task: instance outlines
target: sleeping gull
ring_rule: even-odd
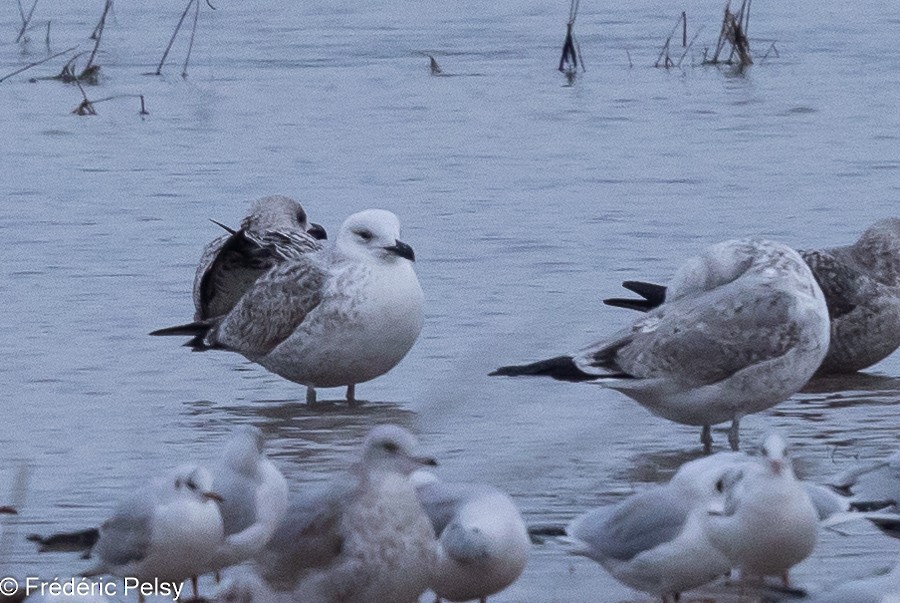
[[[711,425],[731,420],[729,442],[733,450],[738,450],[740,417],[769,408],[796,393],[811,377],[827,351],[829,332],[828,314],[822,292],[798,254],[783,244],[760,240],[731,240],[711,246],[701,255],[690,259],[675,273],[666,303],[634,322],[632,326],[575,353],[526,365],[502,367],[492,375],[546,375],[560,380],[585,381],[601,384],[626,394],[657,415],[679,423],[703,426],[701,441],[708,452],[712,448]]]
[[[373,602],[412,603],[428,588],[434,567],[435,543],[434,531],[418,500],[409,476],[414,470],[437,464],[432,458],[423,456],[413,435],[399,426],[383,425],[371,430],[365,440],[360,460],[348,472],[317,491],[307,491],[289,506],[286,516],[270,541],[257,558],[257,570],[271,589],[292,591],[293,600],[304,603],[369,603]]]
[[[203,572],[223,538],[223,522],[215,501],[222,497],[211,490],[212,477],[208,471],[196,465],[185,465],[177,469],[171,477],[159,478],[134,492],[119,503],[111,518],[105,521],[99,529],[99,539],[94,546],[93,551],[99,562],[82,575],[87,577],[108,574],[123,577],[133,577],[143,581],[157,580],[178,584]]]
[[[825,296],[831,321],[831,333],[829,350],[819,370],[822,374],[855,372],[866,368],[882,360],[900,347],[900,218],[888,218],[871,225],[853,245],[799,252],[812,271]],[[645,311],[659,306],[666,299],[666,287],[638,281],[627,281],[622,285],[640,295],[643,299],[611,299],[603,300],[610,305]]]
[[[194,320],[198,321],[225,314],[230,311],[251,285],[281,259],[275,248],[280,245],[290,244],[298,251],[316,251],[323,248],[319,240],[327,238],[324,228],[317,224],[308,222],[307,215],[300,203],[286,196],[276,195],[260,198],[254,202],[248,215],[243,219],[239,230],[225,229],[229,232],[213,240],[204,249],[193,283]]]
[[[744,577],[780,576],[785,587],[789,586],[789,569],[811,555],[816,542],[818,514],[802,484],[795,477],[784,440],[774,433],[766,439],[763,447],[764,455],[754,463],[731,472],[721,482],[725,496],[712,502],[705,517],[704,527],[709,540],[731,563],[732,568],[739,569]]]
[[[285,514],[288,494],[286,481],[283,475],[265,455],[263,435],[258,428],[244,425],[235,429],[224,450],[221,462],[213,471],[212,489],[222,497],[219,507],[223,522],[224,540],[217,548],[206,571],[217,571],[251,558],[265,546]]]
[[[900,603],[900,562],[886,573],[839,584],[828,590],[807,599],[808,603]]]
[[[155,331],[151,335],[194,335],[190,344],[196,349],[223,349],[237,352],[284,378],[307,386],[307,402],[316,402],[315,388],[347,386],[347,401],[355,402],[355,384],[373,379],[389,371],[405,356],[417,339],[423,323],[423,294],[413,268],[414,254],[410,246],[400,241],[400,222],[394,214],[384,210],[370,209],[351,215],[343,223],[334,248],[314,253],[299,252],[281,262],[257,279],[231,311],[221,317]],[[291,254],[289,247],[279,251]]]
[[[487,602],[487,597],[506,588],[520,576],[526,564],[530,543],[526,527],[517,508],[508,495],[486,484],[452,483],[441,482],[430,471],[418,470],[412,476],[419,499],[438,536],[436,566],[431,588],[438,598],[456,602],[477,599],[483,603]]]

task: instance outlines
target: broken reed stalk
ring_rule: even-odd
[[[429,62],[430,72],[432,76],[437,76],[442,75],[443,71],[437,62],[435,58],[431,55],[427,55],[429,58]]]
[[[94,106],[99,103],[122,98],[139,98],[141,107],[139,115],[150,115],[146,109],[144,96],[140,94],[119,94],[91,101],[85,95],[83,101],[71,112],[78,115],[98,115]],[[83,88],[81,93],[84,93]]]
[[[23,18],[23,22],[21,28],[15,41],[17,43],[22,39],[33,15],[35,9],[37,4],[38,0],[34,0],[34,1],[27,15]]]
[[[659,68],[662,61],[664,67],[668,68],[675,65],[671,59],[668,52],[672,38],[675,34],[682,22],[686,22],[686,17],[684,11],[672,29],[663,46],[661,49],[656,61],[654,67]]]
[[[29,64],[19,69],[0,78],[0,82],[2,82],[9,78],[19,74],[27,70],[40,65],[58,57],[73,51],[77,49],[77,46],[76,46],[57,53],[35,62]]]
[[[681,17],[683,26],[682,31],[682,47],[687,47],[687,22],[686,11],[682,11]]]
[[[20,15],[20,19],[24,24],[26,20],[23,6],[21,0],[17,0],[17,1],[18,10]]]
[[[721,29],[715,52],[711,60],[704,59],[705,64],[718,64],[723,62],[729,64],[734,63],[734,58],[736,54],[741,68],[753,63],[750,53],[749,40],[746,33],[749,22],[749,12],[750,0],[743,0],[740,10],[735,14],[730,11],[730,0],[726,5]],[[720,56],[727,42],[732,46],[727,60],[721,61]]]
[[[580,0],[571,0],[569,20],[567,24],[566,34],[558,67],[559,71],[564,73],[578,71],[580,50],[574,37],[573,30],[580,2]],[[584,63],[581,59],[581,70],[585,71]]]
[[[161,59],[157,69],[154,75],[161,75],[161,70],[170,51],[173,45],[177,35],[189,11],[195,0],[189,0],[184,10],[181,15],[174,31]]]
[[[195,9],[193,23],[190,37],[187,52],[183,66],[182,74],[182,78],[187,78],[187,70],[191,54],[199,19],[200,7],[199,1],[194,2]]]
[[[699,36],[699,34],[703,31],[703,27],[700,27],[691,39],[689,44],[686,47],[676,64],[677,67],[680,67],[684,59],[692,47]]]
[[[50,36],[51,26],[51,22],[49,19],[47,22],[46,29],[45,44],[47,48],[48,52],[49,51],[51,47]]]
[[[92,34],[93,37],[96,33],[94,47],[92,51],[85,67],[82,73],[83,77],[91,69],[95,58],[99,48],[105,26],[105,22],[109,11],[112,5],[112,0],[105,0],[104,9],[99,21]]]

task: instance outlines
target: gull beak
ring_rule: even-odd
[[[18,514],[17,510],[15,508],[7,506],[0,506],[0,513],[5,514]]]
[[[322,225],[315,223],[310,223],[307,233],[315,239],[318,240],[327,240],[327,233],[325,229]]]
[[[208,500],[212,500],[216,501],[220,503],[224,502],[224,498],[219,494],[215,492],[209,491],[202,494],[203,497]]]
[[[415,257],[414,252],[411,246],[398,240],[395,240],[395,245],[383,247],[384,249],[400,257],[407,259],[411,261],[415,261]]]

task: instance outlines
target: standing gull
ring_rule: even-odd
[[[211,490],[212,477],[208,471],[195,465],[187,465],[177,469],[171,477],[157,479],[150,484],[137,490],[120,502],[110,519],[106,520],[99,529],[99,539],[94,546],[93,553],[98,559],[98,563],[82,575],[86,577],[107,574],[123,577],[134,577],[142,581],[158,580],[179,583],[204,571],[223,538],[223,522],[215,501],[222,498]]]
[[[289,247],[278,252],[291,254],[256,280],[230,312],[220,317],[155,331],[151,335],[193,335],[190,345],[197,349],[223,349],[240,353],[250,360],[287,379],[307,386],[307,402],[316,402],[315,388],[347,386],[347,401],[355,401],[355,384],[373,379],[392,369],[406,354],[417,339],[423,323],[423,294],[413,267],[414,253],[410,246],[400,241],[400,223],[394,213],[370,208],[345,219],[333,248],[313,253],[295,253]]]
[[[240,229],[235,231],[223,226],[228,232],[212,241],[205,247],[196,272],[193,286],[194,320],[198,321],[225,314],[231,310],[240,298],[256,280],[282,259],[276,247],[289,245],[299,253],[316,251],[322,248],[320,241],[328,237],[322,226],[309,222],[304,208],[297,201],[285,196],[275,195],[261,198],[253,203],[250,213],[242,220]]]
[[[435,541],[434,531],[418,500],[409,476],[414,470],[437,464],[432,458],[423,456],[413,435],[398,426],[386,425],[373,428],[366,438],[360,460],[344,475],[318,491],[306,492],[290,505],[286,516],[269,543],[257,558],[257,569],[270,588],[281,591],[293,591],[292,600],[304,603],[370,603],[374,602],[413,603],[428,588],[434,567]]]
[[[819,250],[803,250],[799,252],[812,271],[825,296],[831,322],[831,333],[829,350],[819,370],[821,374],[855,372],[866,368],[882,360],[900,347],[900,218],[890,218],[881,220],[870,226],[854,244]],[[666,287],[638,281],[627,281],[622,285],[640,295],[643,299],[611,299],[603,300],[610,305],[645,311],[657,307],[666,299]]]
[[[251,558],[263,548],[271,537],[286,511],[288,494],[286,481],[283,475],[265,455],[263,435],[257,427],[241,426],[236,429],[227,443],[220,463],[214,468],[212,489],[223,498],[218,502],[223,521],[224,539],[218,547],[209,563],[209,571],[218,571]]]
[[[438,536],[436,566],[431,586],[439,601],[443,599],[455,602],[475,600],[486,603],[487,597],[506,588],[520,576],[525,566],[530,548],[530,541],[526,527],[517,508],[508,495],[486,484],[457,483],[440,482],[431,472],[421,470],[415,472],[412,477],[420,501]]]
[[[678,600],[680,593],[699,587],[727,573],[731,567],[729,561],[709,540],[703,527],[703,517],[707,512],[707,505],[721,495],[719,485],[726,474],[749,463],[751,458],[743,454],[723,452],[684,464],[666,485],[652,487],[633,495],[618,503],[598,508],[575,518],[565,530],[570,553],[586,556],[600,563],[613,577],[630,587],[662,598],[664,603]]]
[[[705,529],[710,541],[729,559],[732,568],[739,569],[744,577],[781,576],[784,586],[789,584],[788,571],[811,554],[816,542],[818,514],[807,492],[794,474],[784,439],[774,434],[766,439],[763,447],[764,455],[754,463],[735,471],[724,479],[723,489],[726,495],[712,504],[705,518]]]
[[[577,353],[525,365],[499,368],[492,375],[547,375],[559,380],[592,382],[615,389],[631,397],[654,414],[682,424],[703,426],[701,441],[708,452],[712,446],[710,425],[730,421],[729,442],[733,450],[738,450],[740,417],[770,408],[799,391],[819,366],[828,348],[829,322],[823,294],[798,254],[783,244],[761,240],[731,240],[711,246],[702,255],[689,259],[674,275],[666,302],[615,335],[585,347]]]

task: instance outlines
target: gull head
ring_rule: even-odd
[[[213,501],[223,502],[222,496],[216,493],[211,490],[212,486],[213,478],[210,472],[204,468],[197,465],[184,465],[175,470],[173,483],[175,491],[184,495],[195,498],[200,502]]]
[[[400,222],[396,215],[388,211],[379,209],[369,209],[349,216],[344,222],[338,235],[336,249],[340,255],[362,261],[390,264],[405,261],[415,261],[413,248],[400,240]]]
[[[248,425],[242,425],[233,430],[232,434],[225,446],[223,457],[228,465],[239,472],[247,474],[255,474],[259,460],[263,453],[264,447],[264,438],[262,432],[256,427]]]
[[[417,439],[410,432],[403,428],[395,425],[382,425],[372,429],[367,436],[363,445],[362,463],[367,469],[376,469],[400,473],[404,475],[408,475],[423,467],[432,467],[438,465],[435,459],[422,453]]]
[[[787,444],[781,436],[773,433],[767,436],[762,445],[762,456],[765,460],[765,464],[771,471],[775,475],[781,475],[791,471],[791,463]]]
[[[293,199],[279,194],[258,199],[252,205],[250,213],[242,222],[241,226],[243,230],[260,231],[268,229],[299,229],[305,231],[316,239],[327,239],[327,234],[324,228],[320,225],[309,222],[306,212],[300,203]]]
[[[870,271],[879,280],[889,285],[894,286],[900,284],[900,218],[887,218],[878,221],[869,227],[851,249],[855,260]]]

